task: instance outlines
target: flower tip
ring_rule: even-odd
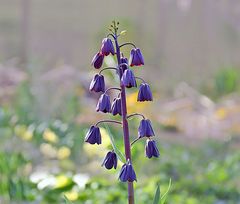
[[[111,39],[109,38],[105,38],[102,40],[101,53],[105,56],[107,56],[111,53],[113,56],[115,53],[115,52],[113,44]]]
[[[123,74],[122,79],[121,77],[121,82],[126,88],[137,87],[137,85],[135,77],[133,72],[131,71],[133,70],[127,69],[126,69]]]
[[[92,60],[91,65],[95,67],[94,68],[98,69],[101,68],[102,64],[103,64],[104,56],[101,52],[99,52],[96,54],[95,55]]]
[[[115,152],[113,151],[109,151],[106,156],[102,164],[102,166],[106,166],[104,167],[109,170],[113,168],[116,169],[117,167],[117,156]]]
[[[150,158],[155,157],[156,157],[156,158],[160,156],[160,154],[158,149],[156,145],[156,142],[153,140],[148,139],[146,142],[145,149],[145,153],[146,157]]]
[[[89,90],[91,91],[100,92],[104,92],[105,90],[105,85],[104,76],[99,74],[96,74],[92,80],[90,84]]]
[[[112,103],[111,109],[112,115],[115,115],[113,116],[117,115],[117,114],[121,116],[122,114],[121,102],[121,98],[114,98],[113,102]]]
[[[121,169],[119,176],[120,181],[124,182],[128,181],[130,182],[137,181],[136,175],[132,165],[130,161],[126,161],[128,162],[124,164]]]
[[[133,48],[130,53],[130,57],[129,60],[131,68],[133,66],[139,66],[144,65],[144,59],[142,54],[139,48]]]
[[[110,96],[105,93],[103,93],[100,97],[97,104],[96,109],[97,112],[102,111],[100,112],[106,113],[110,113],[111,111],[111,107]]]
[[[87,142],[91,144],[99,144],[97,145],[101,144],[101,135],[99,127],[95,126],[91,126],[87,133],[85,137],[85,142]]]
[[[151,122],[149,119],[142,119],[139,126],[138,130],[138,134],[139,138],[147,136],[146,137],[156,136],[155,135],[154,130],[153,130]]]
[[[137,96],[137,101],[141,102],[148,101],[153,101],[153,98],[152,93],[150,87],[147,83],[142,83],[139,88],[138,97]]]

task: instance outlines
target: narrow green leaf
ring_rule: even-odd
[[[72,201],[71,203],[65,195],[64,196],[65,204],[72,204]]]
[[[161,196],[161,203],[159,204],[164,204],[166,200],[168,194],[171,187],[171,178],[170,178],[168,187],[167,191],[162,195],[164,196]]]
[[[112,145],[114,150],[117,155],[118,159],[123,163],[125,163],[125,158],[123,154],[117,147],[115,144],[114,138],[108,126],[109,125],[104,124],[104,125],[107,130],[108,131],[111,142]]]
[[[154,198],[153,204],[159,204],[160,198],[160,188],[158,183],[157,187]]]

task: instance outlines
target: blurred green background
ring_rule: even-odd
[[[236,0],[207,0],[197,1],[187,0],[119,1],[29,0],[14,0],[8,1],[0,0],[0,204],[54,204],[65,203],[64,194],[72,203],[97,204],[118,204],[127,203],[126,185],[117,181],[120,164],[117,170],[108,171],[101,167],[101,163],[108,150],[112,148],[109,136],[113,137],[119,149],[123,152],[121,128],[109,126],[102,126],[103,144],[99,146],[84,144],[84,136],[90,125],[104,118],[112,117],[95,112],[98,95],[89,93],[88,87],[95,70],[90,65],[93,55],[99,50],[102,38],[107,34],[108,27],[114,19],[120,21],[120,30],[127,30],[127,34],[121,37],[120,42],[131,41],[142,49],[146,66],[134,68],[135,74],[144,78],[151,85],[154,95],[154,103],[136,103],[137,89],[128,90],[128,113],[140,112],[146,114],[153,122],[159,149],[161,155],[159,159],[146,159],[144,152],[144,141],[137,142],[133,149],[133,159],[138,181],[135,185],[136,203],[152,203],[157,184],[160,184],[161,192],[166,192],[170,178],[172,183],[166,204],[240,204],[240,198],[240,57],[240,2]],[[137,137],[138,118],[130,121],[130,132],[132,141]],[[111,72],[106,74],[107,85],[118,84]],[[114,60],[108,56],[104,64],[109,65]],[[129,56],[129,48],[124,49],[125,55]]]

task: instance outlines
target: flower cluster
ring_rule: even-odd
[[[102,92],[97,104],[96,109],[97,112],[109,113],[114,116],[117,115],[121,116],[122,121],[112,120],[103,120],[90,127],[90,128],[85,137],[85,141],[91,144],[101,144],[101,134],[98,125],[105,122],[109,122],[123,125],[123,134],[124,140],[126,161],[121,168],[119,178],[122,182],[132,182],[137,180],[136,177],[131,158],[131,146],[137,141],[143,138],[146,138],[145,153],[146,157],[150,158],[155,157],[159,157],[159,152],[156,143],[152,138],[155,134],[150,120],[145,118],[142,114],[136,113],[127,116],[125,87],[126,88],[138,87],[137,80],[141,81],[139,88],[137,102],[152,101],[153,99],[152,93],[149,85],[142,78],[134,76],[134,72],[131,67],[144,65],[144,59],[140,49],[136,47],[133,43],[125,43],[121,45],[118,44],[118,37],[122,35],[117,33],[118,25],[114,21],[110,30],[112,33],[108,34],[106,38],[103,39],[100,49],[93,58],[92,65],[95,69],[101,69],[99,73],[95,75],[91,82],[89,90],[95,92]],[[138,130],[138,136],[130,145],[129,138],[128,121],[133,116],[142,116]],[[119,78],[120,87],[111,87],[107,89],[105,87],[105,82],[103,72],[107,70],[115,70]],[[115,151],[111,149],[104,158],[102,165],[107,169],[117,169],[118,157]],[[117,58],[117,63],[116,67],[108,67],[102,68],[102,66],[104,61],[104,57],[109,55],[110,53]],[[129,61],[121,52],[121,47],[126,46],[127,45],[132,45],[133,47],[130,52]],[[116,90],[120,93],[111,101],[111,98],[108,92],[110,90]]]

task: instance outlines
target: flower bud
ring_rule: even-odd
[[[91,64],[93,66],[95,66],[93,67],[97,69],[101,68],[102,64],[103,64],[104,56],[102,53],[98,52],[93,58]]]
[[[139,48],[133,48],[130,53],[130,55],[129,62],[131,67],[134,66],[139,66],[144,65],[144,59],[141,52]]]
[[[105,38],[102,40],[101,53],[106,56],[107,56],[111,53],[113,55],[115,54],[114,47],[112,42],[111,39],[107,38]]]
[[[139,88],[138,96],[137,101],[143,102],[144,101],[151,101],[153,100],[152,93],[150,87],[147,83],[142,83]]]
[[[85,138],[85,142],[87,142],[91,144],[93,144],[97,143],[98,145],[101,144],[101,136],[99,127],[95,126],[91,126],[88,132],[87,133]]]
[[[122,84],[126,87],[129,88],[133,87],[137,87],[136,80],[133,72],[131,71],[133,70],[127,69],[124,71],[124,73],[121,79]]]
[[[127,163],[125,163],[122,167],[120,172],[119,179],[123,182],[130,181],[128,182],[133,182],[134,180],[137,181],[135,172],[132,165],[128,159]]]
[[[111,110],[113,115],[115,115],[119,114],[121,117],[122,113],[121,109],[122,111],[121,106],[121,98],[114,98],[114,101],[113,99]]]
[[[90,88],[88,89],[91,91],[100,92],[104,92],[105,90],[105,85],[104,76],[100,74],[96,74],[92,80],[90,84]]]
[[[109,151],[111,152],[108,152],[102,164],[103,167],[104,165],[106,169],[112,169],[114,167],[116,170],[117,166],[117,156],[115,152],[113,151]]]
[[[160,154],[159,153],[158,149],[154,140],[147,139],[149,140],[146,141],[145,150],[146,157],[150,158],[155,157],[159,157]]]
[[[139,138],[140,137],[146,137],[144,136],[148,137],[153,136],[155,135],[152,127],[151,122],[149,119],[142,119],[139,126],[138,131]]]
[[[98,102],[96,109],[97,112],[100,111],[105,113],[110,112],[111,112],[111,107],[110,96],[105,93],[101,95]]]

